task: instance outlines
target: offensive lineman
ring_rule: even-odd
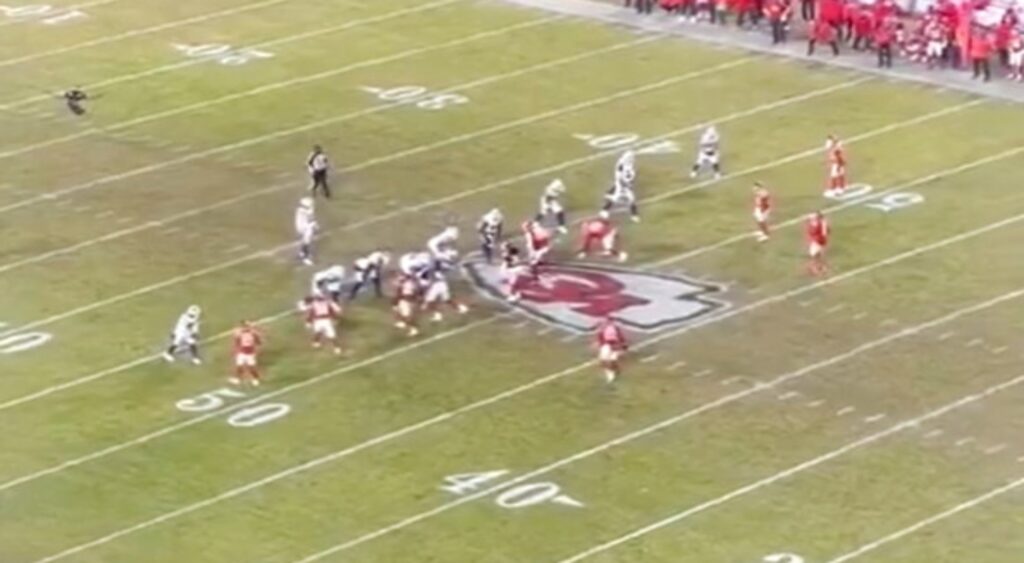
[[[535,218],[538,223],[542,223],[548,216],[554,216],[556,220],[558,231],[563,234],[567,233],[566,220],[564,208],[561,202],[561,198],[565,193],[566,187],[560,179],[554,179],[545,188],[540,199],[539,211]]]
[[[477,229],[480,241],[481,250],[488,264],[492,263],[494,253],[500,243],[503,229],[503,215],[499,209],[494,208],[482,217],[477,226]]]
[[[170,343],[162,357],[168,362],[174,362],[177,353],[184,349],[188,350],[193,364],[198,365],[202,363],[198,352],[199,326],[201,311],[199,305],[191,305],[179,317],[170,335]]]
[[[336,265],[316,273],[312,276],[310,295],[314,297],[326,296],[336,303],[340,303],[345,277],[345,268],[340,265]]]
[[[700,138],[698,153],[696,157],[690,173],[690,178],[695,178],[705,169],[710,167],[714,174],[714,178],[717,180],[721,178],[719,149],[720,137],[715,126],[711,125],[705,129]]]
[[[313,265],[312,254],[312,243],[318,228],[314,212],[314,202],[312,197],[304,197],[300,199],[299,205],[295,212],[294,225],[298,239],[299,249],[298,257],[303,264],[309,266]]]
[[[614,205],[621,204],[628,205],[632,222],[639,222],[638,208],[634,191],[634,185],[636,177],[635,162],[635,153],[631,150],[627,150],[621,156],[616,165],[612,187],[607,192],[602,210],[608,212]]]
[[[349,300],[355,299],[362,287],[368,282],[373,284],[376,296],[379,298],[383,296],[382,285],[383,271],[390,261],[390,257],[389,253],[382,251],[374,251],[368,255],[357,259],[354,263],[355,282],[350,291],[348,296]]]

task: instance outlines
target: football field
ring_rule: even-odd
[[[488,0],[92,0],[13,0],[0,11],[0,563],[619,562],[712,563],[1014,563],[1024,560],[1024,364],[1017,330],[1024,311],[1024,110],[1016,104],[829,66],[685,40]],[[348,306],[340,326],[348,355],[313,350],[296,302],[306,295],[313,271],[386,247],[396,255],[416,249],[451,222],[460,226],[464,265],[452,288],[472,307],[409,337],[394,328],[390,302],[365,293]],[[485,211],[500,206],[510,233],[535,212],[544,185],[561,177],[573,225],[597,211],[618,155],[636,150],[641,223],[617,215],[629,261],[576,260],[576,228],[556,242],[549,293],[509,306],[476,255],[475,222]],[[332,159],[334,199],[317,203],[316,269],[297,262],[291,214],[308,187],[304,160],[315,143]],[[263,387],[231,387],[230,331],[243,319],[257,321],[266,339]],[[607,310],[626,321],[632,344],[620,381],[605,385],[587,328]],[[192,303],[203,306],[202,366],[160,359],[172,322]],[[828,276],[805,273],[804,219],[820,208],[832,223]],[[700,133],[710,123],[722,133],[724,178],[688,177]],[[824,199],[826,135],[844,139],[852,184],[844,197]],[[768,185],[775,200],[771,241],[754,241],[751,184]],[[91,95],[84,116],[73,116],[54,93],[78,85]]]

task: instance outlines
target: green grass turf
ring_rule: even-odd
[[[0,97],[0,225],[0,340],[31,331],[53,336],[41,347],[1,356],[0,560],[260,562],[291,562],[322,553],[328,561],[560,561],[676,514],[679,519],[594,555],[594,561],[757,562],[780,552],[823,563],[1021,476],[1017,386],[733,497],[732,492],[1019,375],[1014,326],[1024,304],[1012,298],[959,317],[956,312],[1020,289],[1018,255],[1024,208],[1018,187],[1024,154],[1024,114],[1015,106],[823,67],[662,38],[493,3],[183,2],[120,0],[85,8],[90,17],[56,28],[29,18],[4,25],[0,64],[12,78]],[[588,341],[508,312],[459,281],[455,290],[474,306],[467,318],[449,318],[412,342],[392,329],[387,304],[363,298],[348,310],[341,330],[353,353],[342,360],[310,351],[300,319],[287,313],[307,287],[310,269],[296,267],[289,244],[292,208],[306,185],[301,162],[312,143],[324,144],[339,169],[336,200],[317,208],[328,234],[316,247],[321,263],[344,262],[375,248],[414,249],[451,218],[463,227],[463,251],[472,251],[472,223],[497,204],[513,226],[534,212],[540,189],[553,177],[566,180],[571,219],[594,212],[614,161],[576,136],[615,133],[677,142],[680,153],[639,156],[642,223],[622,227],[631,267],[724,283],[725,314],[641,346],[616,387],[602,385]],[[244,318],[266,318],[268,385],[206,412],[182,412],[175,403],[225,387],[230,355],[223,338],[207,343],[201,368],[152,361],[176,315],[193,302],[204,306],[204,336],[214,337]],[[877,561],[1017,561],[1020,549],[1011,493],[863,555]],[[826,134],[847,137],[853,182],[924,198],[922,203],[886,213],[865,204],[821,199]],[[803,274],[802,215],[831,206],[833,278],[823,283]],[[726,178],[714,183],[685,177],[700,127],[715,121],[723,135]],[[206,61],[185,66],[173,43],[256,45],[275,56],[234,67]],[[469,102],[434,111],[383,102],[361,88],[411,86],[464,95]],[[750,238],[750,183],[765,181],[777,200],[774,239],[760,246]],[[584,506],[547,503],[506,509],[518,486],[547,482]],[[99,96],[77,120],[42,92],[80,83]],[[447,475],[484,471],[503,472],[463,499],[439,489]],[[287,404],[287,416],[242,429],[225,422],[239,408]],[[555,257],[570,260],[574,240],[562,240]],[[190,23],[131,33],[192,17]],[[899,331],[938,319],[921,331]]]

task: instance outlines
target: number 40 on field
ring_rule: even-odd
[[[551,482],[530,482],[517,484],[496,494],[494,501],[497,506],[507,509],[520,509],[550,503],[577,508],[584,507],[583,503],[564,493],[559,485]],[[440,489],[449,493],[460,496],[476,492],[482,489],[488,484],[509,474],[509,470],[502,470],[482,471],[449,475],[444,478]]]

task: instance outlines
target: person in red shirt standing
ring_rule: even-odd
[[[758,230],[755,235],[758,242],[764,242],[770,239],[770,234],[769,221],[772,205],[771,196],[767,189],[759,182],[755,182],[753,187],[754,199],[754,203],[753,216]]]
[[[790,7],[789,0],[767,0],[764,9],[764,14],[770,25],[772,34],[772,44],[775,45],[786,42],[787,36],[786,32],[790,13]]]
[[[807,55],[813,56],[816,44],[821,43],[826,43],[830,46],[834,56],[839,56],[839,48],[836,36],[836,29],[831,23],[820,17],[813,24],[809,37]]]
[[[874,41],[877,53],[878,65],[879,68],[891,68],[893,57],[893,44],[896,39],[896,32],[894,23],[890,20],[880,22],[874,34]]]
[[[322,339],[330,342],[333,346],[333,350],[336,355],[342,355],[342,349],[339,343],[337,334],[336,323],[342,312],[341,306],[333,300],[323,296],[315,296],[307,299],[305,307],[307,328],[312,332],[312,347],[320,348]]]
[[[827,267],[824,255],[830,233],[830,228],[827,221],[821,211],[817,211],[808,217],[806,225],[806,235],[808,243],[808,252],[810,260],[808,264],[808,270],[811,275],[819,276],[827,272]]]
[[[1009,68],[1009,56],[1010,44],[1013,39],[1016,23],[1016,17],[1011,8],[1007,9],[994,31],[993,44],[998,54],[1000,65],[1004,68]]]
[[[235,375],[229,378],[229,382],[235,385],[241,384],[248,378],[252,385],[259,386],[261,378],[258,368],[258,354],[263,343],[262,335],[247,320],[241,322],[239,327],[235,330],[233,336],[235,367]]]
[[[854,2],[851,6],[850,13],[853,41],[852,45],[853,49],[858,50],[869,48],[873,40],[873,34],[876,28],[876,22],[872,11]]]
[[[540,267],[544,264],[546,258],[551,248],[551,233],[538,222],[534,220],[530,220],[523,223],[521,228],[527,243],[528,257],[529,265],[534,276],[538,275]]]
[[[828,135],[825,146],[828,157],[829,179],[828,186],[824,194],[827,197],[833,198],[842,195],[846,187],[846,160],[844,148],[840,140],[834,135]]]
[[[970,39],[969,51],[972,64],[973,73],[972,78],[976,79],[980,77],[987,83],[991,78],[991,66],[989,61],[992,48],[992,44],[991,40],[986,32],[982,30],[976,30],[972,35]]]
[[[578,255],[580,259],[588,257],[592,247],[595,243],[599,245],[606,256],[616,257],[620,262],[624,262],[628,257],[627,253],[618,249],[618,233],[617,229],[610,220],[608,212],[602,211],[598,217],[587,219],[581,224],[581,245]]]
[[[606,381],[611,384],[618,378],[620,371],[620,360],[623,354],[629,349],[624,332],[611,317],[605,317],[596,329],[596,341],[598,349],[598,359],[604,371]]]

